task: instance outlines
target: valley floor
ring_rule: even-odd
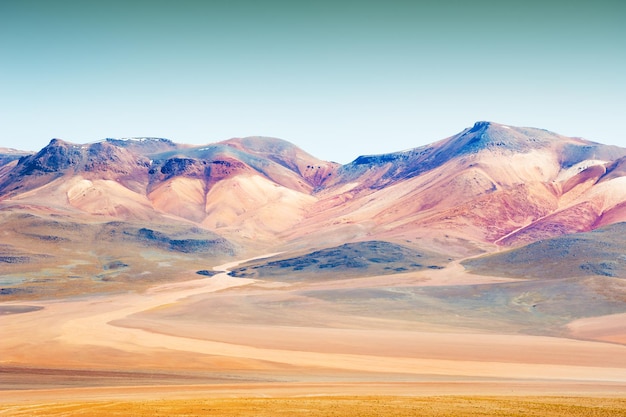
[[[610,329],[616,341],[624,331],[618,316],[601,319],[599,340],[575,340],[569,335],[531,335],[503,326],[498,317],[480,322],[483,327],[462,325],[473,321],[439,305],[420,305],[419,313],[395,308],[394,291],[380,292],[379,288],[413,288],[514,282],[503,278],[472,276],[453,266],[444,270],[401,275],[308,283],[263,282],[230,277],[224,272],[208,278],[190,280],[157,286],[145,292],[23,303],[0,304],[0,415],[155,415],[155,409],[166,415],[399,415],[498,415],[626,415],[626,344],[604,342],[602,329]],[[588,322],[577,323],[573,330],[592,336]],[[225,271],[238,263],[231,263],[215,269]],[[423,315],[432,308],[432,316]]]

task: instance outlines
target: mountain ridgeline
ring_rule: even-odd
[[[119,235],[119,239],[141,239],[159,250],[197,251],[226,256],[241,253],[259,253],[268,249],[313,251],[361,242],[388,242],[415,250],[442,254],[443,258],[459,258],[497,251],[499,247],[517,248],[548,239],[575,234],[626,222],[626,149],[564,136],[541,129],[513,127],[490,122],[479,122],[454,136],[407,151],[361,156],[346,165],[321,160],[284,140],[261,137],[237,138],[202,146],[185,145],[158,138],[110,139],[88,144],[74,144],[56,138],[36,154],[0,148],[0,211],[3,223],[22,215],[86,225],[125,224],[124,230],[135,231]],[[179,240],[144,231],[162,227],[180,234],[190,230],[205,231],[206,236]],[[36,256],[19,238],[3,246],[8,256]],[[376,247],[382,250],[388,246],[379,243]]]

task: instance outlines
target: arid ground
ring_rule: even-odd
[[[0,353],[0,415],[241,415],[626,415],[626,352],[622,315],[596,318],[596,325],[588,320],[574,320],[560,337],[538,328],[535,335],[521,328],[520,320],[509,317],[473,318],[436,303],[437,297],[426,298],[415,291],[515,283],[519,280],[469,274],[454,262],[445,269],[392,275],[310,282],[264,281],[230,277],[224,272],[202,279],[192,271],[172,283],[155,286],[145,291],[76,297],[62,300],[2,303]],[[216,271],[231,270],[240,262],[215,267]],[[407,297],[414,297],[414,308],[406,308]]]

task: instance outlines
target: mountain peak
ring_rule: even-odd
[[[339,168],[339,164],[327,161],[323,161],[311,155],[292,143],[278,138],[254,136],[253,137],[235,138],[220,143],[255,156],[268,159],[300,175],[312,186],[317,187],[329,179],[333,174]]]
[[[252,137],[234,138],[221,142],[221,143],[234,148],[245,151],[263,155],[279,155],[301,153],[306,153],[304,151],[292,143],[278,138],[259,136],[250,136]]]
[[[484,130],[488,128],[492,125],[492,122],[488,121],[477,121],[470,130],[470,132],[477,132],[481,130]]]
[[[134,137],[132,138],[108,138],[102,141],[112,145],[145,155],[174,150],[180,147],[170,139],[151,137]]]
[[[473,126],[452,137],[440,142],[445,144],[454,154],[472,154],[484,151],[513,152],[520,152],[525,153],[535,149],[544,148],[560,136],[546,130],[531,128],[525,128],[513,127],[488,121],[477,121]]]
[[[473,126],[469,128],[469,132],[476,132],[494,129],[497,130],[513,130],[524,129],[541,130],[543,129],[525,128],[521,128],[507,125],[490,121],[476,121]],[[542,130],[546,133],[548,131]]]
[[[94,176],[109,179],[133,175],[139,171],[147,171],[148,159],[141,155],[106,141],[102,141],[90,144],[75,144],[54,137],[45,148],[34,154],[28,154],[20,158],[16,166],[9,171],[4,181],[0,182],[0,192],[14,191],[19,190],[23,191],[36,188],[61,176],[78,174]]]
[[[48,145],[41,150],[36,154],[24,159],[22,162],[23,167],[25,168],[23,174],[28,174],[37,172],[42,173],[58,172],[72,166],[82,158],[82,153],[80,147],[72,144],[61,139],[55,138],[50,141]]]
[[[46,146],[65,145],[71,145],[72,143],[66,140],[59,138],[52,138]]]

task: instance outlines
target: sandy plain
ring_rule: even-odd
[[[595,341],[588,321],[572,323],[572,335],[556,336],[521,334],[510,329],[487,326],[483,329],[458,325],[454,313],[438,312],[446,320],[420,320],[389,310],[394,300],[376,300],[378,287],[427,287],[497,283],[512,280],[466,274],[457,264],[443,270],[369,278],[309,283],[264,282],[230,277],[225,272],[199,280],[193,271],[185,272],[190,280],[156,286],[144,292],[80,297],[74,299],[2,303],[0,351],[0,415],[207,415],[463,415],[626,415],[626,346],[620,342],[622,316],[602,317],[600,327],[614,334],[608,344],[603,331]],[[330,292],[357,291],[358,303],[316,296]],[[240,263],[234,262],[214,268],[224,272]],[[582,341],[573,338],[577,332],[584,332]]]

